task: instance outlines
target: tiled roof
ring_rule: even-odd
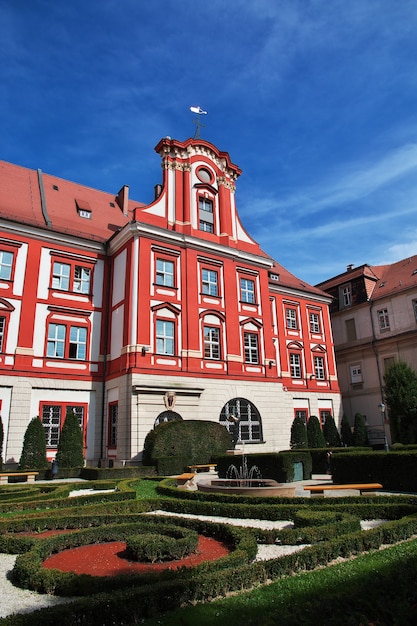
[[[369,300],[376,300],[410,288],[417,287],[417,254],[392,264],[376,266],[364,265],[350,270],[321,283],[317,286],[325,291],[329,291],[333,288],[351,281],[360,277],[364,278],[367,295]]]
[[[41,174],[45,200],[44,206],[42,206],[38,172],[33,170],[0,161],[0,217],[17,222],[79,237],[103,242],[132,219],[133,208],[139,204],[129,200],[128,215],[124,215],[113,194],[106,193],[46,174]],[[80,216],[78,209],[88,210],[88,206],[91,213],[89,218]]]
[[[278,276],[278,280],[270,279],[270,285],[281,286],[292,289],[321,296],[322,297],[330,297],[322,289],[313,286],[298,278],[277,262],[276,261],[271,269],[270,273]]]

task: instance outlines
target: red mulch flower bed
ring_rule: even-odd
[[[151,564],[127,560],[125,552],[126,542],[113,542],[90,545],[64,550],[44,560],[43,567],[50,569],[54,568],[66,572],[73,572],[79,574],[87,574],[95,576],[108,576],[133,573],[145,573],[170,569],[177,569],[181,567],[193,567],[202,562],[217,559],[228,554],[230,550],[222,543],[214,539],[199,535],[198,552],[183,559]]]

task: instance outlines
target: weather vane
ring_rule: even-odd
[[[194,139],[200,138],[200,128],[205,126],[201,123],[201,119],[200,116],[202,115],[206,115],[208,111],[204,111],[200,106],[190,106],[190,111],[198,115],[197,116],[194,120],[193,118],[193,123],[195,123],[197,127],[194,135]]]

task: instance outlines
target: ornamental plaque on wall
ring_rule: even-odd
[[[176,395],[174,391],[167,391],[164,396],[164,403],[167,410],[173,410],[175,406],[176,399]]]

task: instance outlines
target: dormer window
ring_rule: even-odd
[[[214,231],[213,201],[211,199],[201,196],[200,196],[198,200],[199,212],[199,229],[203,231],[213,233]]]

